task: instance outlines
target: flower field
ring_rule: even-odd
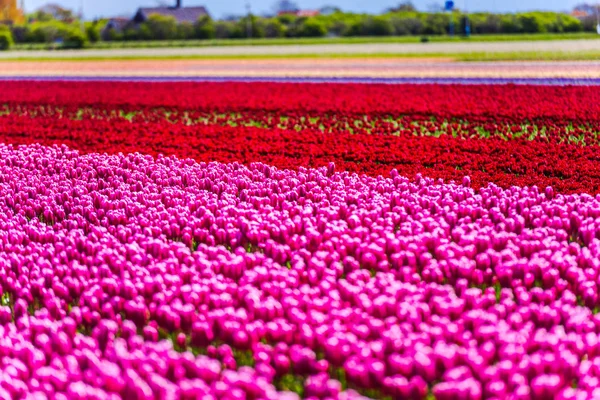
[[[0,399],[440,399],[600,399],[600,91],[592,86],[316,84],[244,82],[4,82],[0,87]]]

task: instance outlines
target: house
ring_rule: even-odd
[[[577,18],[584,18],[589,16],[589,13],[583,10],[574,10],[570,15]]]
[[[203,6],[191,7],[182,7],[182,0],[177,0],[175,6],[171,7],[161,7],[139,8],[132,20],[136,24],[142,23],[146,21],[150,15],[156,14],[164,16],[170,16],[175,18],[178,23],[194,23],[203,16],[209,16],[207,9]]]
[[[307,18],[308,17],[314,17],[320,15],[320,11],[316,10],[298,10],[294,11],[280,11],[277,16],[288,15],[295,16],[300,18],[301,17]]]
[[[177,23],[195,23],[202,17],[209,16],[207,9],[201,6],[197,7],[182,7],[182,0],[177,0],[175,6],[169,7],[145,7],[139,8],[133,18],[128,18],[116,17],[108,20],[101,33],[102,40],[110,40],[111,35],[123,33],[127,28],[136,28],[140,24],[148,20],[148,17],[156,14],[166,16],[174,17]]]
[[[315,17],[319,15],[320,15],[320,11],[316,10],[301,10],[296,13],[297,18],[298,17]]]

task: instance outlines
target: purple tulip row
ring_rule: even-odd
[[[393,171],[390,178],[375,178],[334,171],[336,167],[283,171],[261,164],[245,166],[139,155],[81,155],[64,147],[27,146],[16,148],[0,144],[0,398],[38,399],[232,399],[293,398],[348,399],[364,397],[460,399],[584,399],[600,397],[600,325],[598,287],[600,280],[600,197],[555,194],[552,189],[487,187],[474,192],[467,176],[460,184],[436,182],[423,177],[411,182]]]
[[[109,82],[239,82],[259,82],[300,83],[306,84],[315,83],[339,83],[350,84],[354,83],[367,84],[424,84],[497,85],[528,85],[551,86],[600,86],[600,78],[586,78],[568,77],[556,78],[516,77],[512,78],[442,77],[371,78],[359,77],[275,77],[271,76],[255,77],[242,76],[234,77],[208,77],[156,76],[152,77],[144,76],[104,76],[100,79],[96,76],[11,76],[9,77],[0,77],[0,81],[32,81],[41,82],[45,81],[90,82],[104,83]]]

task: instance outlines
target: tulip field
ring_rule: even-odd
[[[319,399],[502,400],[600,399],[600,89],[595,86],[536,85],[220,82],[105,82],[83,81],[0,81],[0,399],[185,399]]]

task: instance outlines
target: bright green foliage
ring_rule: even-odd
[[[194,31],[195,35],[194,36],[198,39],[214,39],[216,36],[216,29],[214,21],[208,16],[204,16],[198,20],[194,26]]]
[[[142,39],[167,40],[173,40],[178,38],[178,27],[177,20],[173,17],[154,14],[149,16],[147,20],[141,24],[139,32]]]
[[[63,48],[72,49],[80,49],[86,46],[87,42],[87,38],[85,34],[81,31],[75,28],[69,29],[71,30],[66,31],[63,40]]]
[[[87,39],[89,42],[94,43],[98,42],[101,38],[100,31],[101,25],[97,22],[99,21],[96,21],[92,22],[86,22],[84,26],[85,26],[85,31]]]
[[[306,37],[321,37],[327,35],[327,28],[323,23],[316,19],[308,18],[302,22],[298,31],[299,36]]]
[[[10,30],[1,25],[0,26],[0,51],[10,49],[13,45],[14,43],[13,36]]]

